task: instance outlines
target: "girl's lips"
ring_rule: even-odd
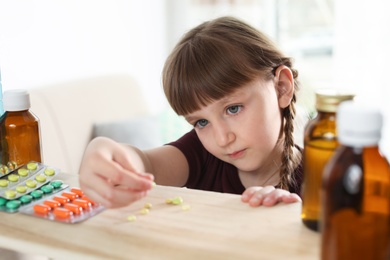
[[[244,153],[245,153],[245,149],[239,151],[237,151],[227,155],[232,159],[237,159],[243,157]]]

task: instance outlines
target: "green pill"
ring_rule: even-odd
[[[52,185],[48,184],[48,185],[43,186],[39,189],[42,191],[46,194],[46,193],[50,193],[53,192],[54,187]]]
[[[52,168],[47,168],[44,170],[44,174],[48,176],[53,176],[55,174],[55,170]]]
[[[8,201],[5,206],[6,206],[7,209],[13,210],[17,209],[21,206],[21,202],[18,200],[10,200],[12,201]]]
[[[31,202],[33,198],[31,195],[24,195],[20,197],[19,200],[20,200],[22,204],[27,204]]]
[[[0,206],[4,206],[8,201],[7,199],[0,197]]]
[[[56,180],[54,181],[53,181],[49,184],[52,186],[56,189],[61,187],[63,183],[64,182],[60,180]]]
[[[16,187],[15,190],[19,193],[26,193],[27,189],[27,187],[22,185],[20,185]]]
[[[27,164],[27,169],[30,170],[34,171],[35,170],[38,168],[38,163],[35,162],[31,162]]]
[[[30,195],[35,199],[37,199],[42,198],[43,194],[43,191],[39,190],[35,190],[31,192]]]
[[[8,180],[12,182],[17,182],[19,180],[19,176],[15,174],[12,174],[8,175]]]
[[[1,179],[0,182],[0,187],[7,187],[9,183],[9,181],[5,179]]]
[[[17,193],[15,190],[6,190],[4,193],[4,194],[7,198],[11,199],[16,197]]]

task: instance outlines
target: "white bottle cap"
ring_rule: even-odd
[[[383,121],[383,117],[381,112],[378,108],[361,104],[351,101],[344,101],[338,106],[336,123],[339,142],[344,145],[356,147],[374,146],[378,144],[380,140]]]
[[[4,110],[7,111],[21,111],[30,109],[31,106],[29,92],[26,90],[21,89],[17,89],[15,90],[10,90],[4,91],[3,98],[3,102]]]

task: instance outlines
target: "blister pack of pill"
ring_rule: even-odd
[[[0,196],[4,199],[10,200],[17,199],[22,196],[42,187],[47,183],[54,179],[55,176],[60,172],[58,169],[44,165],[40,163],[32,161],[28,163],[19,167],[0,177]]]
[[[88,198],[80,188],[75,187],[71,188],[67,188],[50,196],[45,197],[33,204],[20,208],[21,213],[47,219],[67,223],[76,223],[87,219],[103,211],[105,208],[101,205]]]

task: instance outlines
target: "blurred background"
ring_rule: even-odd
[[[303,115],[312,114],[314,110],[314,90],[325,87],[350,89],[367,102],[381,106],[386,118],[383,139],[381,145],[385,154],[390,155],[390,138],[389,134],[390,106],[386,104],[390,93],[387,67],[390,56],[390,31],[387,27],[390,23],[390,4],[388,0],[346,0],[340,1],[328,0],[150,0],[63,0],[0,0],[0,65],[2,77],[3,90],[19,88],[35,88],[74,80],[114,74],[127,74],[132,76],[140,87],[146,98],[147,105],[155,115],[164,114],[169,117],[176,130],[172,138],[176,137],[190,128],[172,113],[165,100],[161,84],[161,72],[165,59],[183,33],[202,22],[223,15],[233,15],[246,21],[270,36],[285,53],[295,59],[295,67],[299,70],[301,85],[298,103]]]

